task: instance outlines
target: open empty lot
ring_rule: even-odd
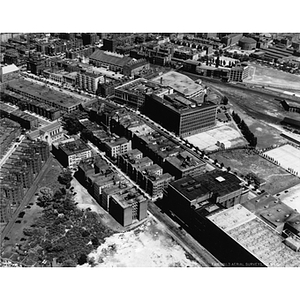
[[[256,154],[251,150],[241,149],[236,150],[229,150],[216,153],[209,156],[213,159],[217,159],[219,163],[224,163],[225,168],[230,166],[232,171],[236,172],[240,175],[244,176],[250,172],[252,172],[258,176],[266,181],[266,184],[261,188],[272,194],[276,193],[300,183],[300,179],[290,174],[279,166],[277,166]]]
[[[300,150],[290,145],[283,145],[283,146],[273,149],[269,151],[265,152],[265,154],[272,158],[273,158],[278,161],[281,166],[285,169],[291,168],[295,171],[300,175]]]
[[[166,232],[164,227],[150,216],[149,221],[140,226],[139,228],[122,233],[117,233],[105,239],[104,243],[98,247],[98,249],[89,254],[89,257],[94,259],[96,267],[200,267],[200,265],[190,257],[180,245],[176,243],[172,237]]]
[[[263,66],[256,64],[252,64],[253,67],[255,67],[255,72],[251,79],[244,80],[247,82],[262,84],[273,86],[275,87],[295,89],[300,91],[300,76],[298,75],[290,74],[290,73],[279,70],[265,66]]]
[[[210,151],[213,150],[218,149],[217,142],[224,143],[227,147],[240,145],[245,145],[246,143],[241,134],[233,126],[227,125],[222,125],[218,127],[204,132],[203,132],[187,137],[186,140],[194,145],[198,147],[202,150],[206,150]]]

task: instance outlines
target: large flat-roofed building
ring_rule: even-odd
[[[161,96],[168,93],[170,89],[161,87],[157,84],[147,80],[143,78],[139,78],[132,81],[126,83],[115,88],[115,100],[138,109],[144,105],[145,99],[145,95],[148,94],[154,93],[159,96]]]
[[[35,100],[42,102],[66,112],[71,112],[78,109],[82,101],[78,99],[68,95],[61,93],[49,88],[45,88],[44,86],[37,84],[31,82],[26,80],[21,79],[9,82],[7,86],[7,89],[16,93],[24,96],[30,99]]]
[[[118,54],[113,52],[109,52],[101,50],[96,50],[89,58],[89,62],[94,65],[98,67],[107,67],[111,70],[115,71],[119,71],[123,72],[123,70],[124,66],[133,60],[132,58]]]
[[[136,75],[143,74],[141,73],[145,72],[150,69],[150,63],[145,59],[138,59],[140,60],[135,60],[131,61],[124,66],[123,69],[123,74],[130,77]]]
[[[154,82],[163,86],[171,87],[173,89],[178,93],[184,97],[188,99],[194,98],[199,96],[204,95],[204,89],[202,85],[195,83],[192,79],[187,76],[177,72],[173,71],[170,71],[166,73],[151,80]]]
[[[201,104],[198,104],[181,96],[175,94],[169,95],[164,95],[163,98],[153,94],[151,95],[146,95],[145,108],[145,113],[152,119],[170,131],[184,137],[198,133],[207,129],[215,125],[216,117],[217,105],[208,101]]]
[[[167,158],[166,158],[164,167],[166,171],[175,176],[175,179],[178,179],[184,177],[188,175],[195,176],[197,176],[204,173],[206,169],[206,163],[200,159],[197,158],[188,152],[186,151],[182,151],[175,156],[171,156]]]
[[[3,82],[7,82],[11,80],[17,79],[19,76],[19,69],[16,65],[12,64],[10,65],[4,66],[0,66],[0,82],[5,83]]]
[[[78,140],[70,141],[66,141],[59,143],[53,143],[52,148],[52,150],[54,154],[61,162],[64,166],[74,167],[78,165],[80,161],[84,159],[89,158],[92,156],[92,152],[90,147],[80,139],[76,139]]]
[[[291,208],[285,204],[280,201],[274,205],[262,211],[259,216],[269,225],[274,228],[277,232],[282,233],[285,223],[290,219],[296,215],[296,212]]]
[[[203,64],[201,65],[196,66],[196,68],[195,72],[200,75],[202,76],[218,78],[222,79],[224,81],[242,82],[250,76],[250,70],[254,68],[255,67],[251,67],[246,63],[239,63],[239,64],[233,67],[209,66]]]
[[[176,201],[178,205],[187,208],[191,208],[198,209],[209,203],[209,202],[218,204],[226,208],[233,206],[243,201],[242,197],[243,189],[241,185],[242,182],[234,175],[230,173],[219,170],[215,170],[198,176],[187,176],[170,183],[168,189],[168,196],[172,201]]]

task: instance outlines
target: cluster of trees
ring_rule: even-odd
[[[227,105],[228,103],[228,99],[225,95],[224,97],[223,95],[222,102],[223,105]]]
[[[71,185],[72,175],[71,171],[68,169],[66,169],[62,171],[58,177],[58,181],[63,185],[65,185],[67,189],[70,188]]]
[[[63,187],[54,191],[46,187],[40,190],[37,204],[43,208],[42,214],[33,225],[24,229],[24,233],[28,239],[22,250],[26,250],[36,257],[36,261],[40,262],[47,261],[47,266],[50,266],[55,259],[58,264],[65,267],[70,267],[89,262],[88,254],[98,247],[104,240],[107,237],[114,233],[111,229],[105,226],[97,214],[89,209],[83,210],[78,208],[75,202],[73,193]],[[67,183],[70,178],[69,174],[66,170],[61,176],[62,180]],[[95,263],[91,261],[91,266]]]
[[[248,182],[248,184],[252,184],[257,188],[261,185],[262,181],[257,175],[251,172],[247,174],[246,173],[245,178]]]
[[[65,115],[62,120],[63,122],[63,127],[70,135],[77,134],[82,128],[82,126],[77,117],[73,115]]]
[[[242,120],[238,114],[233,111],[232,114],[232,116],[234,120],[240,129],[243,135],[248,142],[251,147],[256,147],[257,143],[257,137],[255,137],[253,133],[250,130],[244,121],[245,120]]]

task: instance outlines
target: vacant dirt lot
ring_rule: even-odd
[[[251,150],[242,150],[235,150],[216,153],[209,156],[212,158],[217,159],[219,163],[224,163],[225,168],[226,167],[230,166],[232,171],[236,172],[240,175],[245,175],[250,172],[255,173],[259,177],[265,180],[266,184],[261,188],[272,194],[274,194],[297,184],[300,183],[300,179],[290,174],[281,168],[275,165],[251,151]]]
[[[89,255],[89,257],[94,259],[95,266],[100,267],[200,267],[200,265],[189,256],[181,246],[177,244],[169,234],[165,232],[164,227],[150,216],[149,221],[136,229],[122,233],[117,233],[107,238],[104,243]],[[82,266],[89,266],[86,264]]]
[[[300,90],[299,84],[300,80],[300,76],[281,71],[276,69],[256,64],[252,64],[255,68],[255,72],[253,77],[250,79],[246,80],[247,82],[263,84],[270,85],[283,88],[288,88]]]

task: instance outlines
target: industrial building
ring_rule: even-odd
[[[198,133],[214,126],[216,122],[216,115],[217,105],[208,101],[201,104],[176,94],[166,95],[162,97],[153,94],[151,95],[146,95],[145,107],[144,111],[149,117],[170,131],[175,133],[183,137],[189,136]]]
[[[233,206],[244,201],[243,199],[247,199],[247,194],[244,193],[244,189],[241,184],[242,182],[233,174],[219,170],[214,170],[198,176],[187,176],[177,180],[169,184],[168,192],[168,196],[172,201],[176,202],[177,206],[180,206],[184,208],[192,208],[196,210],[204,207],[209,204],[214,203],[226,208]]]
[[[123,69],[125,65],[134,60],[132,58],[115,53],[111,52],[107,52],[102,50],[96,50],[89,58],[89,62],[94,65],[98,67],[106,67],[113,71],[119,72],[123,72]]]
[[[144,105],[145,99],[146,94],[154,93],[159,96],[169,93],[169,89],[160,87],[159,85],[153,82],[147,80],[143,78],[139,78],[134,80],[118,86],[115,89],[114,93],[115,97],[115,101],[122,103],[135,108],[136,109],[140,109]]]

